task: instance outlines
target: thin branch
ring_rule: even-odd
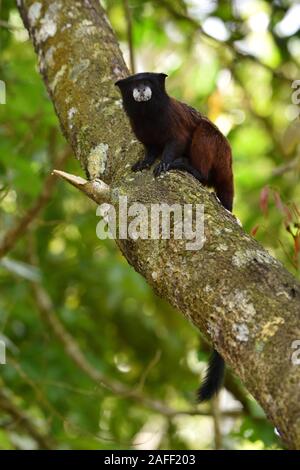
[[[81,370],[96,384],[108,390],[114,394],[137,402],[156,412],[163,414],[164,416],[173,417],[181,415],[204,416],[210,415],[209,412],[200,411],[196,409],[178,410],[173,409],[161,401],[150,399],[144,396],[136,389],[131,389],[119,382],[108,378],[92,365],[85,357],[78,344],[66,329],[55,313],[55,309],[49,296],[45,289],[39,283],[32,283],[33,291],[36,303],[42,318],[48,324],[55,336],[62,345],[66,353],[77,366]],[[233,411],[224,412],[224,416],[235,418],[242,416],[240,411]]]
[[[245,105],[254,118],[260,122],[260,123],[272,137],[272,140],[275,151],[280,155],[282,155],[283,151],[280,141],[277,136],[271,123],[270,120],[260,115],[255,109],[252,103],[252,98],[246,88],[243,82],[239,76],[235,68],[231,68],[231,72],[236,83],[240,88],[243,93],[243,105]]]
[[[291,82],[291,78],[287,77],[281,72],[277,69],[275,69],[260,60],[259,58],[252,54],[243,52],[235,43],[230,40],[220,40],[206,33],[198,21],[187,15],[178,11],[172,4],[164,0],[159,0],[159,4],[163,6],[175,19],[180,20],[186,22],[190,24],[199,31],[202,36],[208,39],[214,43],[220,46],[225,46],[241,59],[249,59],[269,71],[280,79]]]
[[[40,384],[37,385],[35,381],[30,377],[27,374],[22,368],[16,361],[10,359],[9,363],[16,371],[20,376],[25,384],[26,384],[31,388],[35,395],[36,404],[37,403],[41,404],[47,410],[51,413],[51,420],[53,415],[58,419],[61,424],[62,429],[67,429],[71,430],[78,436],[85,438],[89,438],[99,442],[105,441],[112,442],[116,443],[116,441],[105,435],[101,435],[99,431],[95,434],[82,428],[82,426],[79,426],[62,414],[51,404],[43,393],[41,389]],[[45,384],[45,381],[42,381],[42,384]],[[122,441],[117,444],[121,445]],[[126,443],[126,447],[129,445]]]
[[[215,449],[218,450],[222,449],[222,436],[220,424],[221,416],[219,404],[219,397],[215,396],[212,400],[211,404],[211,408],[214,426],[214,439]]]
[[[24,30],[24,28],[22,27],[15,26],[10,24],[9,22],[2,20],[0,20],[0,27],[5,28],[11,30]]]
[[[127,38],[129,51],[130,59],[130,69],[132,74],[136,73],[135,72],[135,59],[133,41],[133,27],[131,10],[129,4],[128,0],[123,0],[123,2],[125,13],[125,17],[127,29]]]
[[[28,432],[38,444],[41,449],[53,449],[53,444],[49,438],[42,434],[40,432],[37,428],[31,421],[27,415],[17,406],[13,402],[4,391],[0,389],[0,407],[5,413],[9,414],[18,425]]]
[[[16,244],[26,231],[30,225],[50,200],[52,196],[56,181],[56,178],[49,174],[45,179],[41,193],[34,203],[20,219],[15,224],[12,228],[7,231],[0,243],[0,258],[6,255],[9,251],[13,249]],[[57,157],[56,165],[58,168],[62,168],[70,152],[69,148],[68,147]]]
[[[63,171],[55,170],[53,172],[54,175],[59,176],[67,181],[72,185],[87,195],[91,199],[98,203],[108,202],[110,199],[110,187],[100,179],[97,179],[89,181],[81,177],[70,174]]]
[[[248,393],[246,391],[242,385],[238,381],[236,377],[235,378],[231,372],[232,371],[227,371],[226,375],[225,384],[224,384],[226,389],[233,395],[235,399],[239,401],[243,407],[243,412],[247,415],[253,417],[251,411],[251,400]]]
[[[272,174],[272,176],[280,176],[290,171],[292,171],[296,169],[300,166],[300,159],[298,154],[296,157],[288,162],[273,169]]]
[[[151,370],[157,365],[160,360],[162,352],[160,351],[162,350],[157,350],[154,356],[147,366],[142,374],[138,384],[136,388],[136,390],[141,392],[144,387],[147,378]]]

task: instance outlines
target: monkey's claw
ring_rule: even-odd
[[[157,177],[162,173],[167,172],[170,168],[170,163],[166,162],[160,162],[154,169],[153,173],[155,177]]]
[[[140,160],[134,164],[131,168],[133,172],[141,171],[150,167],[151,165],[150,163],[144,160]]]

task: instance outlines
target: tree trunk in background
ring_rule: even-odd
[[[117,208],[119,195],[128,196],[128,205],[138,201],[149,207],[151,203],[203,203],[205,208],[205,243],[200,251],[186,251],[184,240],[118,240],[117,243],[130,264],[149,282],[156,292],[176,307],[203,332],[210,338],[213,344],[259,402],[289,448],[300,448],[300,366],[293,365],[292,355],[295,351],[292,346],[293,341],[300,339],[300,284],[253,239],[241,229],[234,218],[224,210],[211,194],[190,176],[174,171],[154,180],[151,170],[135,174],[129,168],[142,154],[141,146],[135,141],[122,108],[119,94],[113,83],[128,73],[116,39],[104,11],[97,0],[85,0],[79,3],[72,0],[40,1],[17,1],[25,25],[29,31],[38,55],[40,69],[59,118],[62,130],[90,179],[99,178],[110,186],[110,200]]]

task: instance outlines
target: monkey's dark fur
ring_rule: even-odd
[[[193,108],[169,96],[165,88],[165,79],[168,75],[161,73],[139,73],[118,81],[116,84],[121,91],[124,108],[129,118],[133,130],[137,138],[145,146],[145,156],[132,167],[133,171],[138,171],[152,166],[156,159],[160,157],[160,162],[154,169],[155,176],[172,169],[186,170],[199,180],[202,184],[214,187],[217,196],[227,210],[232,211],[234,189],[233,188],[232,158],[230,145],[218,128],[207,118]],[[215,350],[212,355],[205,380],[197,393],[199,401],[208,400],[218,391],[222,384],[224,373],[224,360]]]
[[[151,166],[157,158],[161,156],[161,163],[153,170],[156,176],[169,169],[185,169],[192,174],[204,184],[214,188],[219,199],[225,208],[231,211],[233,202],[233,180],[231,151],[229,143],[217,127],[207,118],[191,107],[169,96],[165,89],[165,74],[147,73],[140,73],[121,80],[116,83],[122,94],[124,108],[130,120],[132,128],[137,138],[145,146],[145,158],[134,165],[133,170],[138,171]],[[136,101],[133,97],[133,90],[137,88],[141,89],[149,86],[152,92],[151,100],[143,101]]]

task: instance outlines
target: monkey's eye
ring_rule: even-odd
[[[150,100],[152,96],[152,92],[151,88],[148,85],[142,84],[139,85],[133,88],[133,97],[135,101],[139,102],[143,102],[148,101]]]

